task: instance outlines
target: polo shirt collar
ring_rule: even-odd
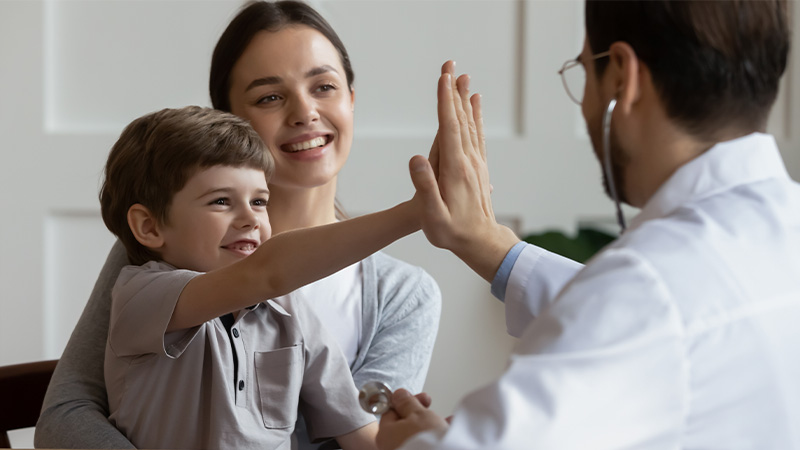
[[[731,189],[737,186],[771,178],[789,178],[773,136],[761,133],[753,133],[733,140],[719,143],[682,166],[663,184],[645,205],[641,212],[631,221],[631,230],[649,220],[665,217],[671,214],[682,205]]]

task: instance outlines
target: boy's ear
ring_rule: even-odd
[[[127,217],[128,224],[134,236],[139,243],[148,248],[153,250],[161,248],[164,244],[164,240],[159,225],[158,221],[148,208],[138,203],[131,206],[128,211]]]

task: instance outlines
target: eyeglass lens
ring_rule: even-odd
[[[564,70],[562,74],[565,86],[570,96],[576,103],[581,104],[583,99],[584,94],[586,73],[583,65],[576,62],[573,66],[568,68],[568,70]]]

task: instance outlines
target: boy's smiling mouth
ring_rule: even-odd
[[[221,246],[224,249],[247,256],[251,254],[256,250],[259,245],[257,241],[251,240],[241,240]]]

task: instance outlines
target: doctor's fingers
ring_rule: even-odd
[[[465,112],[463,119],[467,126],[469,133],[469,139],[470,145],[464,145],[464,138],[462,134],[462,145],[465,147],[465,153],[470,162],[478,175],[479,187],[487,195],[491,193],[491,189],[485,149],[485,137],[483,133],[483,128],[480,98],[478,94],[471,95],[469,90],[470,78],[466,75],[462,75],[457,80],[457,92],[461,100],[461,104]],[[464,130],[464,123],[461,123],[462,133]],[[459,116],[460,121],[463,118]]]
[[[452,74],[448,73],[444,73],[440,76],[437,88],[437,113],[439,125],[437,133],[438,139],[439,161],[439,174],[450,171],[453,166],[457,167],[463,163],[464,156],[461,139],[461,123],[457,115],[454,104],[454,92],[452,88]]]
[[[467,126],[470,144],[469,148],[464,148],[467,153],[468,157],[473,157],[480,154],[479,138],[476,124],[469,86],[471,80],[468,74],[463,74],[456,79],[456,89],[461,102],[460,106],[464,113],[463,119]]]
[[[481,95],[475,94],[468,98],[472,108],[472,116],[475,129],[475,151],[472,155],[471,161],[477,174],[479,183],[478,187],[484,199],[484,206],[488,206],[488,212],[492,212],[490,195],[492,191],[486,154],[486,149],[481,106]]]
[[[440,187],[452,180],[457,180],[472,169],[468,167],[472,165],[469,161],[472,152],[468,126],[460,98],[455,88],[451,73],[444,73],[439,79],[437,95],[438,96],[437,111],[439,124],[438,137],[439,161],[438,160]]]
[[[482,110],[482,96],[479,94],[475,94],[470,97],[473,113],[473,118],[476,127],[478,146],[479,151],[484,161],[486,161],[486,146]]]
[[[419,399],[403,388],[395,390],[392,396],[392,408],[400,418],[405,418],[417,412],[421,412],[427,410],[427,407],[422,404]]]

